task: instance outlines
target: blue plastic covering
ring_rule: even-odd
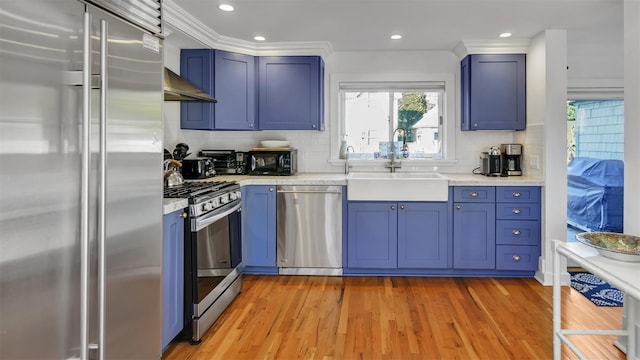
[[[587,231],[598,231],[623,232],[623,212],[624,168],[623,162],[619,160],[607,160],[579,157],[573,159],[568,166],[568,199],[568,224]]]

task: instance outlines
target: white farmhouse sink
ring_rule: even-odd
[[[436,173],[416,173],[410,172],[390,173],[358,173],[354,172],[347,175],[347,200],[395,201],[448,201],[448,180],[440,174]]]

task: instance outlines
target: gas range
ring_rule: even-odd
[[[185,219],[184,264],[184,323],[181,338],[190,340],[193,345],[199,343],[203,334],[241,290],[242,281],[241,191],[238,183],[223,181],[187,181],[181,185],[165,189],[164,196],[168,198],[187,198],[189,203],[188,215]]]
[[[230,207],[240,202],[241,196],[240,186],[236,182],[216,181],[211,182],[186,182],[179,186],[164,189],[164,198],[187,198],[189,202],[189,217],[196,218],[212,212]]]

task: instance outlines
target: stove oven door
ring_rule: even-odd
[[[232,205],[218,214],[212,216],[204,215],[194,221],[195,229],[192,233],[192,241],[191,259],[196,261],[192,266],[192,276],[196,275],[191,280],[193,287],[192,292],[193,296],[192,303],[194,307],[194,317],[200,317],[222,293],[233,279],[227,279],[227,277],[241,261],[240,228],[240,203]]]

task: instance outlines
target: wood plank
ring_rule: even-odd
[[[172,342],[163,355],[163,360],[184,359],[445,359],[551,359],[553,349],[552,326],[552,288],[542,286],[534,279],[484,278],[377,277],[259,276],[245,274],[242,292],[204,335],[201,345],[193,346],[185,342]],[[620,328],[623,308],[599,307],[569,287],[563,287],[563,327],[578,328]],[[625,355],[612,345],[613,336],[573,336],[575,343],[588,358],[625,359]],[[569,349],[563,346],[563,359],[576,359]]]

